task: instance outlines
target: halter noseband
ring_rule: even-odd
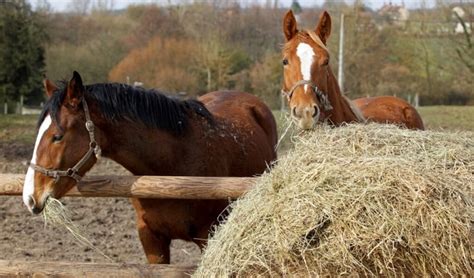
[[[316,86],[312,81],[308,80],[301,80],[294,84],[293,86],[288,92],[283,90],[282,89],[282,94],[286,96],[290,99],[291,99],[295,90],[300,86],[304,85],[308,85],[312,88],[318,99],[323,106],[324,111],[329,111],[333,109],[333,108],[329,100],[327,95]],[[319,110],[318,113],[319,115]]]
[[[88,106],[83,96],[82,101],[85,114],[86,120],[85,126],[89,134],[90,141],[89,145],[89,149],[86,153],[74,166],[66,170],[48,169],[30,162],[29,166],[34,170],[39,172],[46,176],[54,178],[56,183],[59,181],[60,177],[68,177],[73,178],[76,182],[80,181],[82,177],[78,173],[81,168],[89,159],[94,153],[98,159],[101,155],[101,149],[95,139],[94,128],[94,124],[91,119]]]

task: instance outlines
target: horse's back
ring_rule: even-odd
[[[278,139],[276,122],[272,112],[266,104],[262,100],[255,96],[248,93],[236,91],[214,91],[206,94],[198,98],[215,117],[227,119],[237,124],[245,124],[247,129],[258,126],[265,134],[267,145],[272,149],[273,155],[273,159],[277,158],[274,149]],[[252,119],[256,126],[249,126]]]
[[[424,128],[423,122],[420,115],[414,107],[404,100],[393,96],[376,96],[378,97],[359,98],[352,101],[361,111],[363,115],[367,120],[383,123],[389,123],[405,125],[408,129],[418,129],[423,130]]]

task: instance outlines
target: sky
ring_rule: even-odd
[[[427,7],[431,7],[435,5],[435,0],[365,0],[364,2],[373,9],[378,9],[386,3],[390,3],[399,5],[403,3],[409,8],[420,8],[424,1]],[[172,3],[181,1],[171,0],[108,0],[113,2],[114,9],[121,9],[126,8],[129,4],[152,3],[166,4],[172,2]],[[51,5],[53,11],[66,11],[70,5],[71,0],[47,0]],[[299,0],[299,2],[303,7],[310,6],[321,5],[325,0]],[[280,6],[285,7],[289,7],[292,1],[293,0],[279,0]],[[241,3],[265,3],[267,0],[242,0]],[[38,1],[38,0],[28,0],[33,6],[34,8]],[[355,0],[344,0],[348,3],[351,3]],[[343,1],[341,0],[335,0],[338,1]]]

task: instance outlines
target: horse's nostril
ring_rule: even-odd
[[[42,212],[43,210],[44,209],[36,206],[35,205],[32,209],[32,211],[34,214],[38,214]]]
[[[319,108],[316,104],[314,107],[314,111],[312,117],[315,118],[319,118],[320,113],[320,109]],[[317,119],[316,120],[317,122]]]
[[[292,111],[292,115],[295,117],[299,117],[296,112],[296,107],[293,107]]]
[[[44,208],[44,206],[42,207],[38,206],[35,200],[32,196],[29,196],[28,199],[27,205],[30,209],[33,214],[38,214],[42,212]]]
[[[33,197],[31,196],[29,196],[28,199],[28,207],[33,208],[35,207],[36,203]]]

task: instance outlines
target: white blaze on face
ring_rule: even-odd
[[[299,57],[300,61],[301,72],[304,80],[311,80],[311,67],[313,63],[315,54],[313,48],[308,44],[304,43],[300,43],[297,47],[296,52],[297,56]],[[306,93],[307,87],[309,85],[304,85],[304,89]]]
[[[25,178],[23,190],[23,200],[26,206],[29,207],[29,200],[30,196],[32,196],[34,192],[34,177],[35,171],[30,167],[29,167]],[[33,155],[31,161],[32,163],[36,164],[37,162],[37,150],[43,136],[46,131],[50,126],[52,122],[50,115],[47,115],[41,125],[39,129],[34,148]]]

